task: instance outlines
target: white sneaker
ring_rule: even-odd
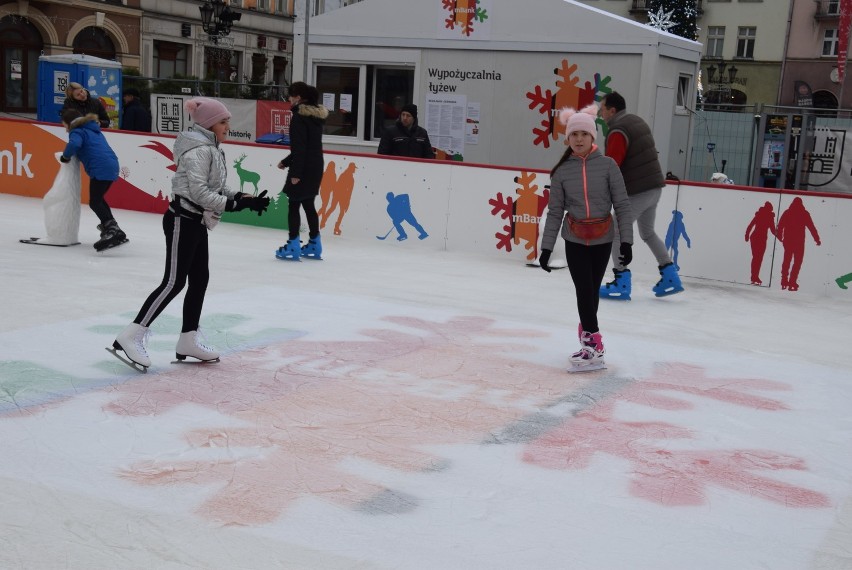
[[[214,361],[219,359],[220,355],[215,349],[205,344],[205,339],[198,329],[195,331],[181,333],[176,348],[176,359],[183,361],[188,355],[202,361]]]
[[[139,365],[147,368],[151,366],[151,362],[146,347],[150,332],[149,328],[135,323],[131,323],[117,336],[114,342],[114,348],[122,350],[130,360]]]

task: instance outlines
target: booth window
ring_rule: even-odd
[[[186,45],[169,42],[155,41],[153,53],[153,67],[155,77],[162,78],[171,78],[177,75],[185,76],[187,73],[187,49]]]
[[[378,140],[385,128],[394,124],[398,118],[403,105],[414,102],[414,70],[410,67],[386,65],[359,65],[317,65],[316,70],[316,85],[322,97],[321,102],[329,108],[330,115],[326,122],[324,134],[351,137],[361,140]],[[365,95],[366,101],[360,106],[359,95],[362,91]]]
[[[691,77],[681,75],[678,80],[677,98],[675,112],[677,114],[688,114],[688,109],[689,97],[691,86]]]

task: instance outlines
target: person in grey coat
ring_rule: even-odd
[[[571,108],[560,110],[559,121],[566,126],[566,144],[570,145],[552,171],[547,215],[543,234],[540,259],[541,268],[550,273],[549,261],[558,236],[564,239],[568,266],[576,291],[576,298],[580,321],[578,331],[580,350],[571,356],[572,371],[604,367],[604,349],[597,316],[599,301],[598,292],[606,270],[614,236],[611,209],[615,209],[619,230],[621,234],[620,261],[626,267],[632,260],[632,228],[633,218],[630,203],[618,165],[610,158],[603,155],[595,144],[597,106],[591,105],[578,112]]]
[[[151,364],[146,345],[151,324],[188,283],[184,300],[182,329],[176,348],[176,356],[180,361],[189,356],[201,361],[218,361],[219,353],[205,343],[199,332],[199,323],[209,277],[208,230],[215,228],[223,211],[239,211],[248,208],[261,214],[268,208],[270,200],[264,191],[258,196],[236,192],[226,185],[227,165],[220,145],[227,137],[231,112],[218,100],[198,97],[187,101],[184,106],[194,123],[188,131],[181,132],[176,139],[173,154],[177,168],[172,183],[173,200],[162,218],[166,244],[165,272],[161,283],[148,297],[133,322],[118,335],[113,345],[114,350],[122,350],[131,362],[145,369]]]

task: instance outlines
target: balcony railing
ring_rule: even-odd
[[[629,11],[632,14],[642,14],[648,12],[648,6],[649,0],[633,0]],[[703,0],[695,0],[696,7],[699,17],[703,14],[702,3]]]
[[[834,19],[839,17],[839,10],[840,0],[814,0],[816,7],[814,18],[818,20]]]

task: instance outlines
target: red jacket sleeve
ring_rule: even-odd
[[[623,162],[626,155],[627,145],[625,136],[620,132],[615,132],[610,134],[606,142],[606,156],[611,157],[620,167]]]

